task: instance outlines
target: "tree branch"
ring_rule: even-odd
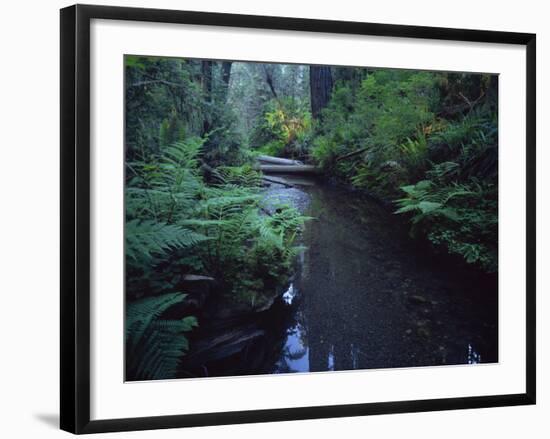
[[[471,101],[461,92],[458,93],[458,94],[466,103],[469,107],[469,112],[471,112],[474,107],[485,95],[485,91],[482,91],[479,97],[473,101]]]
[[[360,149],[344,155],[340,156],[335,159],[335,163],[336,162],[350,158],[360,154],[368,150],[370,148],[366,147],[365,147]]]

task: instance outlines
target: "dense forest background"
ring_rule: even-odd
[[[189,345],[184,335],[200,323],[190,313],[184,290],[195,282],[210,282],[219,293],[221,303],[257,310],[268,303],[273,291],[287,279],[294,256],[298,253],[297,238],[306,219],[292,207],[282,205],[267,214],[261,198],[262,177],[254,162],[259,154],[296,159],[319,167],[323,179],[375,197],[410,222],[411,237],[429,242],[435,251],[451,255],[488,273],[497,271],[498,83],[497,75],[346,67],[313,66],[130,56],[125,56],[126,124],[126,184],[127,324],[127,376],[136,379],[172,377]]]

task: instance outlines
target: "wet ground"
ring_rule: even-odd
[[[215,335],[210,334],[208,343],[197,341],[210,347],[210,354],[201,356],[191,353],[186,362],[189,376],[211,376],[403,367],[467,364],[498,361],[497,302],[497,276],[485,276],[455,260],[437,255],[430,249],[408,237],[408,224],[373,200],[347,190],[296,177],[287,179],[294,187],[272,184],[265,192],[267,205],[288,202],[313,219],[307,222],[301,240],[305,249],[299,257],[292,280],[271,309],[240,323],[241,328],[220,328]],[[215,347],[217,339],[231,340]]]

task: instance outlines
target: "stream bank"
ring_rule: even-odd
[[[285,176],[286,184],[272,183],[264,190],[267,207],[281,201],[290,204],[314,219],[306,223],[300,242],[306,248],[297,259],[295,273],[269,309],[258,312],[201,321],[211,321],[209,325],[201,325],[190,337],[191,349],[181,364],[181,375],[194,377],[443,365],[498,361],[497,302],[497,278],[439,257],[410,239],[402,222],[374,200],[338,187],[322,184],[309,177]]]

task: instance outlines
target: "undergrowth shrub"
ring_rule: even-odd
[[[308,151],[312,133],[312,124],[311,113],[301,105],[290,99],[272,99],[266,103],[257,123],[251,134],[251,146],[256,149],[267,155],[280,156],[303,159]]]
[[[348,82],[338,83],[317,127],[310,151],[310,158],[327,173],[337,179],[385,200],[397,200],[398,213],[409,215],[414,236],[426,236],[438,249],[462,256],[468,262],[479,266],[488,271],[495,271],[497,266],[497,188],[498,128],[496,107],[489,97],[490,76],[485,74],[479,82],[467,76],[424,72],[375,70],[369,72],[358,87]],[[477,92],[480,96],[474,109],[472,98]]]
[[[181,357],[187,349],[186,339],[180,334],[192,329],[197,323],[193,316],[186,316],[184,320],[169,321],[156,319],[168,306],[184,300],[184,296],[177,294],[186,275],[199,274],[212,277],[226,298],[255,308],[266,302],[276,287],[286,280],[293,258],[298,250],[295,241],[305,219],[293,208],[282,206],[269,215],[261,204],[261,175],[249,165],[237,167],[221,166],[212,170],[212,184],[206,184],[202,172],[203,139],[191,138],[163,148],[158,156],[151,156],[147,161],[127,162],[125,247],[126,251],[126,288],[129,349],[137,349],[141,352],[132,356],[139,359],[139,364],[130,364],[130,373],[136,377],[170,377],[177,366],[175,359]],[[169,341],[177,333],[179,342]],[[145,334],[149,334],[146,342],[140,343]]]

